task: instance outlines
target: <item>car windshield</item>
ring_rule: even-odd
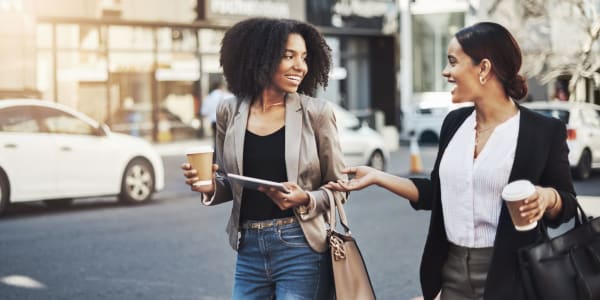
[[[546,116],[555,118],[559,119],[565,123],[566,124],[568,124],[570,114],[569,111],[558,109],[534,109],[532,110]]]

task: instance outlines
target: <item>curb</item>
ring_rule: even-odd
[[[584,196],[578,195],[577,198],[584,211],[588,217],[600,217],[600,197],[598,196]]]
[[[156,143],[152,144],[154,148],[159,154],[161,157],[166,156],[184,155],[185,149],[192,147],[208,145],[212,145],[212,138],[211,137],[207,138],[198,139],[190,140],[184,140],[175,142],[165,143]]]

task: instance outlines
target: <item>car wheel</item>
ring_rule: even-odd
[[[119,201],[127,203],[141,203],[149,200],[154,192],[154,176],[152,167],[148,161],[140,158],[136,158],[129,163],[126,168],[122,179],[121,188],[121,192],[119,196]]]
[[[574,176],[578,179],[585,179],[589,178],[591,171],[591,167],[592,159],[590,151],[586,149],[583,152],[577,165],[574,169]]]
[[[371,154],[368,164],[368,165],[375,169],[384,171],[385,167],[385,159],[381,151],[377,150]]]
[[[437,134],[431,131],[426,131],[422,133],[419,138],[419,143],[430,144],[434,144],[438,143],[438,138]]]
[[[8,181],[6,176],[2,170],[0,170],[0,214],[2,214],[8,206],[9,204],[9,186]]]
[[[73,199],[68,198],[66,199],[61,199],[49,200],[45,200],[44,203],[45,205],[51,208],[65,208],[69,206],[73,203]]]

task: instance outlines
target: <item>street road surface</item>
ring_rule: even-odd
[[[229,248],[224,230],[231,205],[226,204],[214,207],[203,207],[199,202],[199,196],[185,185],[179,167],[185,157],[169,156],[164,158],[167,178],[166,189],[157,195],[152,203],[140,206],[125,206],[118,204],[111,198],[78,201],[70,208],[52,210],[40,204],[19,205],[11,209],[6,216],[0,219],[0,299],[229,299],[236,253]],[[357,239],[364,256],[379,299],[411,299],[420,296],[418,267],[428,225],[429,212],[415,212],[405,200],[377,187],[352,193],[346,208],[353,234]],[[404,174],[408,168],[408,154],[404,148],[392,155],[391,172]],[[585,191],[586,195],[600,196],[600,174],[595,174],[590,181],[576,182],[577,191]],[[425,167],[430,169],[436,148],[421,148]]]

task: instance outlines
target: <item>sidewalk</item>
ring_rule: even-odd
[[[204,138],[199,138],[195,139],[164,143],[153,143],[154,147],[161,156],[174,156],[179,155],[184,156],[184,153],[187,148],[199,146],[210,145],[212,146],[212,137],[208,137]]]
[[[196,146],[205,145],[212,145],[212,137],[201,138],[167,143],[154,143],[154,148],[158,151],[161,156],[169,156],[184,155],[185,149]],[[394,151],[390,155],[390,161],[388,164],[388,172],[401,176],[406,176],[409,172],[410,153],[408,147],[401,145],[398,150]],[[594,196],[578,195],[578,199],[581,205],[588,216],[600,217],[600,196]],[[425,170],[423,176],[428,176],[434,162],[437,151],[437,147],[420,147],[420,152],[423,162],[423,166]]]
[[[584,211],[588,217],[600,217],[600,197],[598,196],[590,196],[578,195],[578,197],[577,198]]]

